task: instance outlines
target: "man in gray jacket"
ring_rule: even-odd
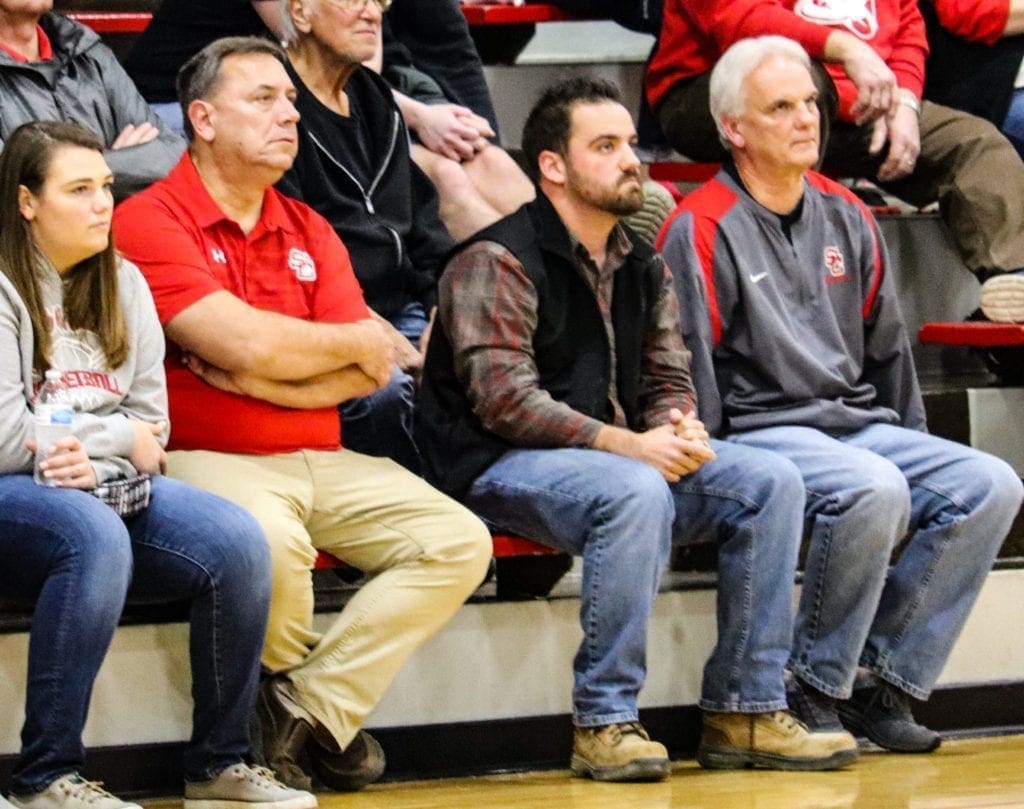
[[[809,169],[817,162],[819,143],[817,95],[806,53],[793,41],[774,36],[739,41],[722,56],[711,76],[711,111],[731,158],[715,178],[684,200],[667,230],[662,253],[675,274],[700,411],[709,431],[737,444],[775,451],[796,465],[804,479],[810,544],[790,661],[789,707],[814,731],[847,727],[889,750],[925,753],[939,746],[939,735],[914,722],[910,700],[928,698],[1022,500],[1021,482],[1012,469],[994,457],[926,433],[923,405],[882,239],[867,209],[846,189]],[[911,535],[890,571],[892,549],[909,531]]]
[[[115,177],[115,198],[121,200],[166,175],[184,150],[184,140],[169,130],[150,109],[112,53],[89,28],[50,12],[52,0],[30,3],[13,0],[0,0],[0,145],[19,125],[36,120],[74,121],[92,129],[108,148],[104,156]]]

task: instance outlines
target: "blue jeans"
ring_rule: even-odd
[[[366,396],[346,401],[339,405],[339,412],[342,422],[342,441],[345,448],[370,456],[390,458],[418,476],[422,469],[422,462],[413,434],[413,410],[417,386],[410,375],[396,367],[388,385]],[[389,322],[416,346],[429,321],[421,303],[410,303]]]
[[[1000,129],[1020,155],[1024,158],[1024,88],[1015,88],[1011,97],[1011,101],[1005,118]]]
[[[396,366],[388,384],[366,396],[347,400],[338,406],[342,427],[342,443],[345,448],[366,455],[389,458],[418,476],[421,472],[422,463],[413,435],[413,409],[415,400],[416,386],[412,377]]]
[[[429,324],[429,317],[422,304],[415,302],[410,302],[404,306],[402,310],[390,319],[390,323],[404,336],[417,347],[420,339]]]
[[[148,104],[153,110],[171,130],[180,135],[184,136],[184,117],[181,105],[177,102],[158,102]]]
[[[916,698],[927,699],[1021,504],[1022,481],[1009,466],[994,457],[941,438],[895,426],[876,424],[849,435],[831,436],[809,427],[780,427],[733,434],[730,441],[773,450],[795,463],[804,477],[810,545],[791,659],[791,668],[801,679],[834,698],[849,698],[858,664]],[[892,550],[909,530],[912,534],[891,570],[889,564]]]
[[[6,598],[35,603],[29,649],[26,709],[21,752],[12,781],[12,792],[23,795],[37,792],[62,775],[80,770],[85,757],[81,737],[93,684],[118,622],[124,601],[144,603],[190,602],[190,645],[194,706],[192,737],[184,756],[186,780],[204,780],[249,756],[248,718],[255,698],[270,589],[269,552],[261,530],[250,515],[232,504],[177,481],[155,477],[149,509],[125,521],[87,492],[39,487],[29,475],[0,475],[0,593]]]
[[[794,466],[772,454],[714,441],[718,458],[674,484],[668,484],[651,465],[592,449],[518,449],[507,452],[473,483],[465,503],[495,528],[520,534],[584,558],[580,619],[584,637],[574,662],[574,723],[579,726],[596,726],[637,719],[637,697],[646,676],[647,622],[672,543],[715,541],[719,547],[718,642],[704,670],[701,707],[715,711],[763,712],[786,707],[782,674],[790,651],[793,579],[802,526],[803,496],[800,475]]]

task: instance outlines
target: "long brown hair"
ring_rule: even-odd
[[[54,157],[60,149],[71,146],[103,152],[103,145],[92,132],[81,125],[65,122],[35,122],[20,126],[8,138],[0,156],[0,270],[12,283],[28,309],[34,333],[33,367],[41,376],[51,364],[51,334],[39,287],[38,270],[43,256],[34,240],[29,223],[21,214],[19,207],[19,185],[37,195],[41,192]],[[104,250],[78,263],[64,274],[63,309],[69,327],[94,332],[98,337],[110,369],[118,368],[127,357],[129,347],[127,329],[119,297],[117,271],[119,261],[111,239]]]

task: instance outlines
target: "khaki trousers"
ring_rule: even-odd
[[[990,121],[924,100],[920,120],[921,149],[914,172],[903,180],[879,184],[894,195],[914,205],[923,206],[937,199],[941,215],[967,268],[985,278],[992,274],[1024,268],[1024,164],[1012,145]],[[874,177],[888,149],[887,144],[878,156],[869,155],[870,128],[835,123],[827,146],[826,165],[833,166],[844,175]]]
[[[390,460],[366,456],[344,449],[335,452],[311,451],[265,456],[199,451],[169,452],[168,473],[240,505],[256,517],[267,537],[272,555],[273,587],[263,663],[269,671],[288,675],[296,701],[326,727],[343,748],[350,742],[412,651],[441,627],[483,580],[491,555],[491,539],[486,527],[469,511]],[[313,631],[312,568],[320,548],[373,577],[352,597],[331,627],[321,635]]]

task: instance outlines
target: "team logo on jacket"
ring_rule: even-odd
[[[290,248],[288,255],[288,266],[294,272],[299,281],[315,281],[317,277],[315,264],[311,256],[306,252],[297,248]]]
[[[824,249],[824,262],[827,273],[825,280],[827,284],[848,280],[849,278],[845,266],[844,258],[838,247],[832,246],[826,246]]]
[[[806,20],[820,25],[844,27],[863,40],[872,40],[878,31],[878,20],[875,0],[797,0],[793,9],[794,13]]]

